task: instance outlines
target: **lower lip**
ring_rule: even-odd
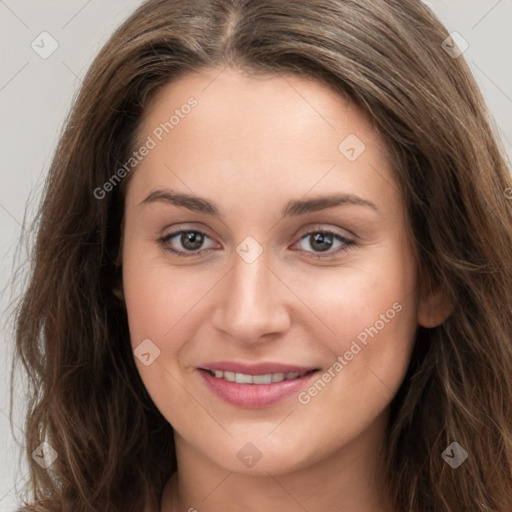
[[[308,373],[299,378],[268,384],[241,384],[213,376],[209,371],[200,369],[200,373],[211,391],[221,399],[235,406],[249,408],[262,408],[270,406],[279,402],[293,394],[298,392],[318,371]]]

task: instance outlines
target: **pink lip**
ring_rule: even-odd
[[[295,393],[305,386],[315,373],[312,368],[294,366],[270,363],[264,363],[253,365],[223,362],[209,364],[199,369],[201,375],[209,389],[219,398],[232,405],[248,408],[264,408],[277,403]],[[310,372],[297,378],[269,384],[240,384],[215,377],[204,368],[244,373],[250,375],[254,375],[270,373],[299,373]]]

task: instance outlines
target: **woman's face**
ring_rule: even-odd
[[[156,406],[174,428],[179,449],[230,471],[280,474],[311,465],[353,445],[369,445],[383,434],[387,408],[406,372],[418,323],[425,323],[417,279],[417,264],[408,234],[406,213],[383,143],[368,119],[355,105],[320,83],[291,75],[249,78],[229,69],[188,75],[164,87],[148,106],[140,128],[136,168],[127,189],[123,251],[123,285],[136,364],[144,383]]]

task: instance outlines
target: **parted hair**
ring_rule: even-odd
[[[26,378],[25,456],[30,470],[23,496],[24,510],[51,512],[143,512],[147,506],[157,507],[166,481],[177,468],[172,428],[150,399],[135,366],[124,303],[113,293],[121,278],[119,257],[126,181],[100,199],[93,192],[104,185],[135,149],[137,131],[147,102],[164,85],[189,72],[230,66],[248,74],[292,73],[326,83],[367,113],[390,149],[396,181],[404,198],[422,279],[446,291],[454,310],[438,328],[418,328],[408,372],[392,403],[385,450],[381,458],[381,488],[396,512],[510,512],[512,506],[512,180],[485,103],[463,57],[454,58],[441,44],[450,35],[426,5],[414,0],[147,0],[115,31],[90,66],[67,118],[50,167],[36,219],[29,276],[16,310],[15,366]],[[455,441],[469,453],[466,462],[454,470],[443,460],[442,452]],[[58,452],[58,458],[45,470],[30,455],[45,440]]]

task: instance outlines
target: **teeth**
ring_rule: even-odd
[[[252,376],[240,373],[236,373],[235,376],[235,382],[241,384],[250,384],[253,382],[253,378]]]
[[[215,370],[209,370],[210,374],[218,378],[224,379],[230,382],[234,382],[242,384],[268,384],[281,382],[284,380],[290,380],[298,378],[300,376],[305,375],[297,372],[279,373],[274,373],[259,375],[251,375],[227,371]]]
[[[268,384],[272,383],[272,378],[273,378],[272,374],[266,374],[262,375],[256,375],[252,377],[252,383],[257,384]]]
[[[234,376],[237,375],[233,372],[226,371],[224,372],[223,373],[223,378],[231,382],[235,382],[236,377]]]

